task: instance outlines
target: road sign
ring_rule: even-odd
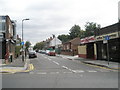
[[[21,42],[21,45],[24,45],[24,42]]]
[[[105,40],[110,40],[110,37],[109,36],[105,36]]]

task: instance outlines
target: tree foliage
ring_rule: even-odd
[[[25,45],[27,50],[29,49],[27,48],[29,48],[31,44],[30,41],[26,41]]]
[[[85,35],[86,37],[90,36],[95,35],[95,32],[98,28],[99,30],[101,26],[99,26],[101,25],[93,22],[87,22],[85,25],[85,31],[86,31]]]
[[[70,34],[70,39],[73,39],[77,37],[80,37],[81,31],[81,29],[79,25],[75,25],[68,31],[70,31],[69,36]]]
[[[61,34],[63,35],[59,35],[58,38],[59,39],[60,39],[63,43],[68,41],[69,39],[70,41],[69,36],[70,35]]]
[[[33,48],[35,51],[35,49],[40,50],[42,50],[44,47],[45,43],[43,42],[38,42],[38,44],[37,42]]]

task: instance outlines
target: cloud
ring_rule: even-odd
[[[120,0],[28,0],[0,0],[0,11],[2,15],[9,15],[12,20],[17,20],[17,32],[20,36],[21,35],[22,23],[22,19],[26,18],[30,18],[30,20],[28,21],[24,21],[24,36],[25,40],[29,40],[34,43],[40,41],[44,40],[49,37],[53,34],[59,35],[60,34],[67,34],[72,26],[75,24],[80,25],[81,28],[84,29],[84,26],[86,22],[95,22],[99,24],[101,24],[102,27],[112,24],[116,23],[118,19],[118,1]]]

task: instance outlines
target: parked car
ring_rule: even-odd
[[[29,58],[37,58],[37,55],[35,51],[30,51],[29,54]]]
[[[44,50],[42,50],[41,53],[44,54],[47,52]]]
[[[52,51],[49,51],[48,55],[51,56],[56,56],[55,50],[50,50]]]
[[[49,55],[50,50],[46,50],[45,54],[46,52],[46,55]]]

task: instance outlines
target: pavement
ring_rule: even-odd
[[[20,56],[16,59],[14,59],[12,63],[6,64],[0,64],[0,73],[13,73],[24,72],[28,72],[32,70],[33,70],[33,66],[34,65],[30,64],[30,60],[27,58],[26,57],[24,63],[22,60],[22,56]]]
[[[62,55],[56,55],[63,58],[66,58],[70,60],[77,60],[81,61],[81,62],[86,64],[99,66],[102,67],[116,70],[120,70],[120,63],[116,62],[109,61],[109,62],[105,60],[95,60],[87,59],[79,57],[77,56],[79,55],[74,56]]]

